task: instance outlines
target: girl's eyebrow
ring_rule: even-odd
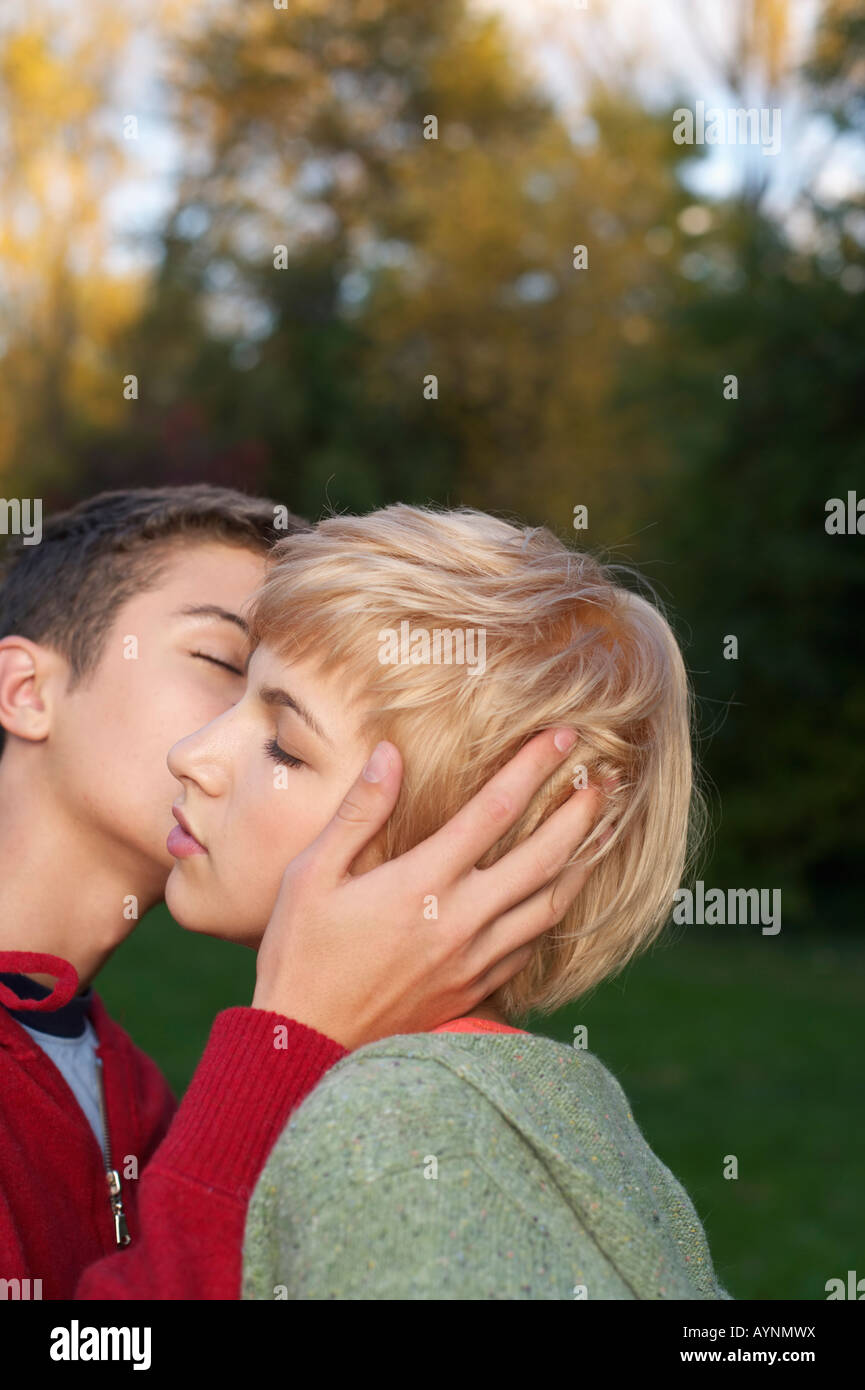
[[[262,686],[258,692],[258,697],[265,705],[284,707],[291,709],[324,741],[332,746],[332,742],[312,715],[302,703],[282,688],[270,686]]]
[[[217,605],[191,605],[177,610],[177,615],[182,616],[207,617],[214,618],[232,623],[241,629],[245,635],[249,635],[248,625],[240,615],[232,611],[224,609]]]

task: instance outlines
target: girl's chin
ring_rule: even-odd
[[[203,905],[190,902],[188,892],[173,888],[170,874],[165,893],[165,903],[175,922],[182,928],[187,931],[246,946],[257,950],[263,937],[266,924],[248,924],[239,921],[240,915],[225,917],[225,905],[221,904],[220,915],[209,914]]]
[[[238,927],[236,923],[217,922],[187,915],[182,916],[168,905],[173,918],[181,928],[192,933],[204,935],[217,939],[248,947],[256,951],[260,945],[265,930],[261,927],[245,929]]]

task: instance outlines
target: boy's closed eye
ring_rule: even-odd
[[[201,651],[192,651],[189,655],[205,660],[234,674],[242,677],[246,673],[241,668],[205,652]]]

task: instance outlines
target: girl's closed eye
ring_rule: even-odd
[[[280,747],[275,737],[265,741],[264,750],[267,755],[277,762],[286,765],[297,768],[305,766],[302,760],[290,754]]]

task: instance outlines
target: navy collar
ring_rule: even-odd
[[[93,997],[92,986],[85,991],[76,995],[61,1007],[53,1011],[17,1010],[7,1008],[6,1012],[19,1023],[36,1032],[60,1037],[73,1038],[81,1037],[84,1033]],[[22,974],[0,972],[0,982],[10,988],[22,999],[44,999],[53,991]]]

